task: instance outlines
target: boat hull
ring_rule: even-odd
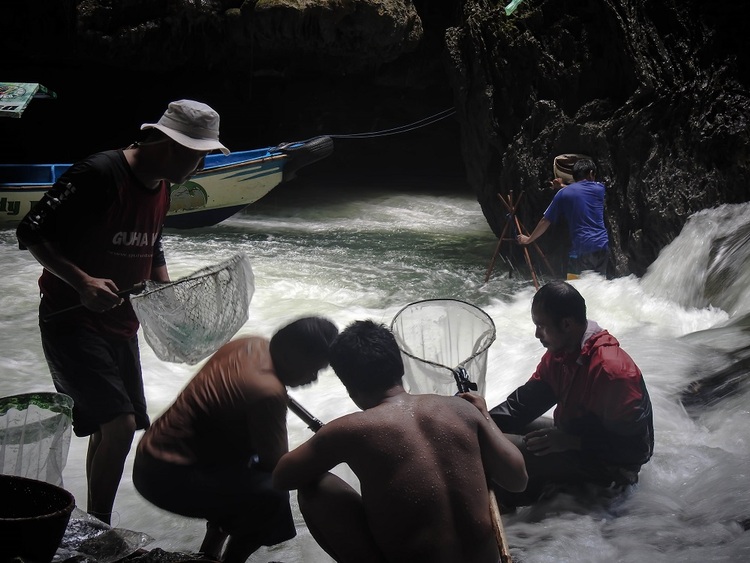
[[[171,203],[165,226],[169,228],[194,228],[214,225],[230,217],[264,196],[283,181],[283,169],[287,159],[285,155],[281,154],[260,159],[251,163],[243,163],[204,171],[182,184],[172,186],[170,192]]]
[[[318,137],[307,141],[248,151],[233,152],[229,155],[213,154],[206,157],[204,169],[185,183],[170,186],[170,209],[164,227],[184,229],[212,226],[232,216],[261,198],[281,183],[290,179],[299,168],[328,156],[332,151],[332,140],[328,137]],[[71,164],[0,164],[0,228],[14,228],[68,168]]]

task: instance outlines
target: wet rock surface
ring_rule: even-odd
[[[485,1],[466,1],[461,24],[447,31],[447,47],[462,132],[463,154],[470,184],[475,189],[491,228],[499,235],[507,213],[495,194],[524,191],[526,200],[518,215],[531,230],[553,196],[549,186],[555,154],[580,153],[591,155],[599,166],[598,178],[608,186],[607,221],[618,275],[643,274],[658,252],[678,234],[689,215],[703,208],[748,200],[748,120],[750,113],[748,41],[741,28],[750,8],[735,2],[584,0],[574,4],[561,0],[525,1],[512,17],[506,17],[501,7]],[[567,241],[563,231],[560,236],[545,235],[539,242],[558,251]]]

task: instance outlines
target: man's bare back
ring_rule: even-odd
[[[299,463],[294,476],[287,475],[283,457],[277,469],[278,485],[291,488],[303,487],[305,478],[345,462],[359,478],[363,505],[373,539],[389,562],[405,561],[456,562],[497,562],[499,555],[489,512],[489,495],[480,447],[481,434],[494,430],[476,408],[462,398],[433,395],[411,395],[403,391],[388,398],[377,406],[339,418],[324,426],[316,436],[288,455]]]
[[[412,395],[402,393],[373,408],[352,415],[350,420],[340,420],[342,429],[331,428],[331,432],[338,432],[346,462],[360,479],[361,491],[372,534],[390,561],[498,561],[497,545],[493,540],[486,482],[477,436],[481,414],[463,399],[433,395]]]

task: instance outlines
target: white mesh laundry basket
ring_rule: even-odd
[[[0,473],[44,481],[60,487],[63,480],[62,475],[67,459],[72,433],[72,416],[73,400],[65,394],[38,392],[4,397],[0,399]]]

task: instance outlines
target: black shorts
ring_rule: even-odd
[[[536,455],[528,450],[522,437],[529,432],[555,426],[551,418],[540,417],[524,428],[521,434],[505,434],[519,449],[524,458],[528,475],[528,482],[525,491],[518,493],[508,492],[495,484],[494,488],[498,502],[508,509],[533,504],[546,495],[570,487],[585,487],[589,485],[605,489],[614,485],[619,487],[626,484],[620,471],[593,456],[574,450],[555,452],[541,456]],[[634,476],[637,482],[637,469]]]
[[[99,430],[101,424],[108,422],[122,414],[134,414],[137,429],[147,428],[150,423],[146,407],[137,336],[128,340],[108,339],[87,328],[66,323],[46,323],[40,320],[40,327],[43,350],[57,391],[69,395],[73,400],[73,431],[79,437],[91,435]],[[40,308],[40,319],[48,312]]]
[[[567,269],[568,279],[576,279],[583,271],[593,271],[607,277],[610,252],[608,247],[588,254],[583,254],[575,258],[569,256]]]
[[[135,489],[149,502],[167,511],[189,517],[201,518],[218,525],[232,536],[250,539],[258,545],[272,546],[295,537],[296,531],[289,501],[289,492],[274,489],[272,485],[272,473],[244,465],[186,466],[160,461],[138,450],[134,462],[132,478]]]

